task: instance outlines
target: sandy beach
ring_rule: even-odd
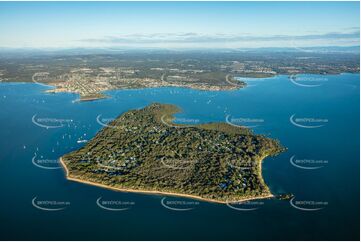
[[[213,199],[205,198],[198,196],[186,194],[178,193],[166,192],[147,190],[128,189],[124,188],[119,188],[106,185],[81,179],[71,177],[68,169],[62,157],[59,158],[60,163],[64,169],[65,171],[66,178],[71,181],[79,182],[81,183],[99,187],[116,191],[137,193],[155,195],[166,195],[180,197],[189,198],[197,200],[215,203],[225,204],[230,203],[237,203],[261,199],[271,198],[275,197],[271,193],[263,196],[254,197],[241,199],[242,200],[232,201],[224,201]],[[262,162],[263,158],[262,160],[259,162]]]

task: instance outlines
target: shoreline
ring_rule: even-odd
[[[61,165],[65,171],[65,176],[67,180],[73,181],[85,184],[99,187],[120,192],[127,192],[143,194],[154,195],[167,195],[171,196],[188,198],[203,201],[221,204],[225,204],[241,202],[270,198],[274,198],[275,197],[268,189],[269,193],[268,195],[261,196],[249,198],[246,198],[235,201],[229,201],[231,202],[207,198],[204,198],[199,196],[179,193],[166,192],[147,190],[142,190],[122,188],[112,187],[113,186],[106,185],[99,183],[81,179],[71,177],[69,173],[70,173],[62,157],[60,157],[59,160]],[[262,164],[261,164],[263,160],[266,156],[259,161],[260,166],[262,166]],[[262,179],[262,180],[264,184],[263,177]]]
[[[233,77],[241,80],[237,80],[244,83],[243,85],[229,82],[227,74],[226,78],[226,82],[235,88],[225,89],[217,87],[220,89],[208,89],[198,88],[187,86],[168,86],[150,87],[128,88],[118,88],[105,90],[98,93],[104,95],[104,92],[122,90],[136,90],[156,88],[182,88],[194,90],[199,91],[208,91],[212,92],[227,91],[233,91],[242,89],[247,87],[248,83],[240,79],[245,78],[263,79],[268,78],[274,78],[282,76],[287,76],[288,78],[294,75],[304,75],[335,76],[347,74],[351,74],[356,75],[361,73],[359,72],[342,72],[338,73],[310,73],[282,74],[278,73],[272,76],[268,77],[259,77],[237,76]],[[80,97],[74,101],[81,102],[90,102],[110,98],[112,97],[106,95],[103,97],[82,98],[78,92],[74,91],[75,92],[64,90],[58,90],[58,87],[56,85],[49,83],[42,83],[33,80],[33,76],[31,81],[16,81],[0,80],[0,83],[29,84],[33,83],[44,87],[51,88],[43,92],[53,94],[61,93],[65,93],[76,94]]]
[[[244,85],[236,86],[234,85],[227,89],[228,88],[222,88],[221,86],[217,86],[217,88],[203,88],[188,86],[167,86],[151,87],[129,88],[117,88],[105,90],[98,93],[96,93],[102,96],[97,97],[93,97],[81,96],[80,92],[64,90],[59,90],[56,86],[52,85],[45,84],[39,83],[34,82],[35,84],[45,86],[51,88],[51,89],[46,90],[43,92],[53,94],[62,93],[75,94],[79,96],[79,98],[75,100],[78,102],[88,102],[105,99],[111,98],[111,96],[104,94],[105,92],[112,91],[133,90],[139,90],[157,88],[181,88],[194,90],[199,91],[217,92],[226,91],[233,91],[245,88],[246,86],[246,82]],[[22,84],[26,84],[28,82],[23,82]],[[8,82],[8,83],[12,83],[13,82]]]

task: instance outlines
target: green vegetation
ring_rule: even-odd
[[[30,82],[45,83],[56,87],[48,92],[65,92],[78,93],[81,101],[93,100],[107,97],[101,94],[108,90],[167,87],[182,87],[203,90],[210,90],[214,91],[239,89],[245,86],[245,82],[237,80],[232,77],[247,77],[260,78],[271,77],[279,74],[294,75],[305,73],[312,74],[336,74],[346,72],[359,72],[359,53],[327,53],[283,52],[277,51],[271,52],[259,50],[255,51],[166,51],[162,50],[152,51],[123,51],[119,53],[109,53],[105,51],[87,50],[79,51],[70,50],[50,52],[2,53],[0,57],[0,82]]]
[[[289,194],[281,194],[277,196],[277,199],[282,200],[290,200],[295,196],[292,194],[287,193]]]
[[[109,97],[101,93],[91,93],[85,96],[81,96],[80,98],[80,101],[88,101],[100,99],[106,98]]]
[[[270,192],[263,180],[261,173],[261,162],[264,157],[279,154],[283,149],[278,141],[254,134],[249,129],[236,127],[223,123],[210,123],[191,126],[172,123],[173,114],[180,111],[176,106],[155,103],[139,110],[132,110],[123,114],[103,128],[98,134],[81,149],[65,155],[62,158],[69,172],[69,177],[97,183],[116,188],[176,193],[196,196],[206,199],[212,199],[223,202],[269,196]]]
[[[41,82],[52,83],[66,81],[67,75],[77,70],[90,78],[95,79],[99,73],[106,73],[103,68],[109,68],[117,72],[108,72],[109,77],[116,74],[118,78],[147,78],[159,80],[163,74],[170,76],[176,75],[186,77],[190,77],[215,84],[225,84],[224,79],[225,74],[242,77],[268,77],[280,74],[288,75],[297,74],[337,74],[346,72],[359,73],[359,53],[337,52],[307,52],[294,50],[289,52],[285,51],[270,51],[259,49],[261,50],[236,51],[166,51],[162,50],[148,51],[124,51],[117,53],[111,53],[104,51],[86,50],[82,51],[74,50],[51,52],[41,51],[25,52],[1,52],[0,59],[0,81],[8,82],[31,82],[34,74],[40,72],[46,72],[50,74]]]

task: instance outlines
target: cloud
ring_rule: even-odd
[[[311,41],[315,40],[320,41],[336,41],[340,40],[345,41],[359,41],[360,32],[358,30],[351,32],[335,32],[320,34],[298,35],[278,35],[260,36],[245,34],[214,34],[182,33],[165,33],[143,34],[137,34],[114,36],[108,36],[101,38],[91,38],[78,40],[82,42],[102,44],[165,44],[163,43],[172,44],[191,44],[214,43],[227,43],[248,42],[259,41],[257,42],[280,41]]]

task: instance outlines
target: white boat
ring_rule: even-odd
[[[78,140],[77,143],[85,143],[89,140]]]

